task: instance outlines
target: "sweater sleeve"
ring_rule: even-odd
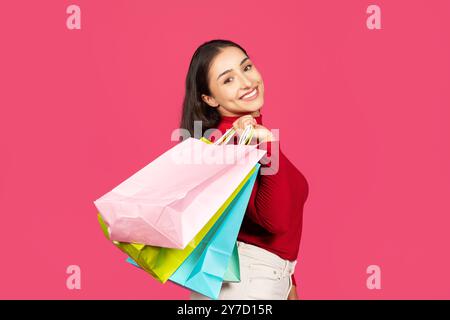
[[[274,142],[269,142],[258,145],[258,148],[267,150],[267,154],[261,161],[261,171],[258,190],[255,198],[254,205],[255,209],[248,212],[249,218],[261,226],[270,233],[275,234],[279,234],[287,232],[290,226],[291,213],[295,211],[296,207],[295,197],[293,197],[295,190],[294,188],[297,169],[290,162],[281,151],[279,147],[279,141]]]

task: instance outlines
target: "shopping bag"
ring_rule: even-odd
[[[240,282],[241,279],[240,274],[240,270],[239,257],[237,243],[236,243],[233,250],[231,257],[229,261],[227,269],[224,275],[223,280],[225,282]]]
[[[143,269],[160,282],[165,283],[169,278],[194,249],[202,240],[224,212],[239,192],[241,191],[245,184],[256,170],[255,167],[244,179],[233,193],[221,207],[213,217],[184,249],[179,249],[150,246],[141,244],[112,241],[116,246],[130,257]],[[109,235],[107,227],[99,213],[98,220],[100,225],[106,237],[109,239]],[[236,276],[235,270],[231,276]]]
[[[239,260],[237,243],[234,248],[233,252],[230,258],[227,269],[224,275],[223,280],[225,282],[240,282],[240,273]],[[138,264],[130,257],[128,257],[125,261],[141,269],[144,269]]]
[[[214,215],[232,194],[259,160],[263,157],[266,151],[259,149],[254,145],[220,145],[208,144],[193,138],[189,138],[169,150],[94,202],[107,227],[107,231],[111,240],[122,242],[133,243],[172,248],[184,249],[187,245]]]
[[[260,165],[256,164],[256,169],[252,176],[240,192],[226,210],[219,220],[208,233],[208,234],[180,266],[170,278],[171,281],[209,297],[213,299],[217,299],[222,285],[224,276],[228,267],[230,258],[232,254],[243,219],[259,169]]]

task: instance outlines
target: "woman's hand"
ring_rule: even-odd
[[[239,118],[233,123],[233,127],[238,134],[241,135],[247,125],[252,125],[254,129],[254,133],[253,137],[257,139],[257,143],[259,143],[267,141],[273,141],[274,139],[273,135],[270,130],[269,130],[265,127],[259,124],[257,124],[256,120],[250,115],[246,115]]]
[[[258,143],[269,141],[273,141],[274,139],[272,132],[265,127],[261,125],[258,124],[254,126],[254,136],[257,140],[257,144]]]
[[[296,289],[296,286],[294,285],[292,285],[291,289],[288,296],[288,300],[299,300],[298,297]]]
[[[238,134],[241,134],[245,128],[249,125],[252,125],[253,127],[258,124],[257,123],[255,119],[250,115],[246,115],[241,117],[234,121],[233,126],[233,127]]]

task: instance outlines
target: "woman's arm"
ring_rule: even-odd
[[[259,184],[251,210],[248,210],[248,217],[272,234],[281,234],[287,232],[292,226],[292,216],[298,210],[298,205],[301,197],[295,187],[300,184],[299,177],[299,173],[295,166],[290,162],[279,148],[279,142],[268,142],[258,147],[267,150],[268,160],[272,160],[268,163],[261,164],[261,173],[259,177]],[[276,146],[279,150],[273,150]],[[262,173],[263,168],[266,174]]]
[[[280,150],[280,144],[278,140],[267,128],[257,123],[253,117],[248,115],[239,118],[233,123],[233,127],[237,132],[241,132],[248,125],[254,125],[254,134],[253,138],[259,143],[258,148],[268,151],[266,155],[261,161],[261,173],[258,180],[259,184],[254,200],[249,206],[247,215],[250,219],[270,233],[275,234],[281,234],[287,232],[291,226],[291,220],[292,214],[298,210],[298,202],[300,197],[296,193],[295,186],[299,176],[299,172]]]

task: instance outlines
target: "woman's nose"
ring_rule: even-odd
[[[242,80],[242,86],[245,88],[250,88],[252,86],[252,82],[246,75],[242,75],[241,80],[242,78],[241,82]]]

